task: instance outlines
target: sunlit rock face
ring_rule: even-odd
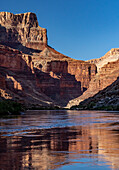
[[[47,33],[46,29],[39,27],[38,24],[37,18],[35,14],[30,12],[22,14],[18,14],[14,15],[13,13],[5,12],[0,12],[0,33],[1,31],[0,37],[0,41],[3,43],[11,45],[16,46],[15,43],[19,43],[23,45],[24,46],[31,48],[36,49],[41,46],[40,45],[40,44],[45,45],[47,44]]]
[[[15,14],[7,12],[0,12],[0,51],[1,49],[0,56],[0,66],[4,74],[5,84],[5,88],[14,91],[15,88],[15,92],[19,97],[19,94],[24,98],[21,94],[28,90],[30,86],[30,90],[29,93],[35,93],[34,100],[41,101],[39,95],[45,96],[44,102],[46,98],[51,102],[57,102],[55,103],[62,106],[66,106],[69,100],[73,99],[79,96],[89,87],[89,83],[95,75],[97,71],[95,64],[91,64],[87,62],[79,60],[75,60],[62,54],[58,52],[47,44],[47,33],[46,29],[40,27],[38,24],[37,18],[35,14],[30,12],[22,14]],[[25,93],[26,97],[30,102],[28,93]],[[16,88],[19,91],[20,89],[20,92],[16,92]],[[17,78],[14,76],[11,74],[17,75]],[[10,75],[6,73],[10,71]],[[1,83],[4,84],[2,80],[1,77]],[[27,84],[29,80],[29,85]]]
[[[81,82],[81,86],[82,92],[86,90],[89,86],[89,83],[92,78],[96,75],[97,71],[96,66],[93,64],[91,64],[91,65],[85,62],[79,61],[75,60],[77,61],[68,61],[68,71],[71,75],[75,75],[76,80]]]
[[[109,62],[113,62],[118,60],[119,58],[119,48],[114,48],[109,51],[102,57],[101,58],[88,60],[89,63],[93,63],[96,64],[98,72],[99,71],[100,71],[102,67],[108,63]]]
[[[26,54],[25,55],[20,51],[13,49],[7,46],[1,45],[0,46],[0,66],[3,67],[4,67],[10,70],[15,71],[27,71],[25,72],[32,70],[33,72],[33,67],[32,60],[31,56]]]
[[[30,103],[35,104],[44,105],[46,106],[52,103],[54,102],[44,94],[41,91],[36,85],[36,78],[34,72],[33,64],[31,56],[27,54],[23,54],[22,52],[4,45],[0,45],[0,96],[3,98],[8,99],[12,99],[20,101],[20,102],[30,104]]]
[[[95,64],[91,64],[87,62],[80,60],[76,60],[66,56],[62,54],[57,52],[57,51],[52,48],[48,46],[40,53],[38,53],[35,55],[33,57],[34,66],[38,69],[42,70],[43,72],[47,72],[49,71],[54,73],[59,72],[59,74],[66,73],[70,74],[75,76],[76,81],[81,83],[81,90],[82,94],[89,86],[89,83],[92,78],[94,77],[97,72],[97,68],[96,68]],[[50,66],[51,65],[52,65],[52,71],[50,67]],[[56,69],[59,69],[57,72]],[[52,64],[50,64],[51,62]]]
[[[110,62],[102,67],[99,73],[97,74],[96,75],[92,80],[90,83],[90,90],[93,91],[99,91],[103,89],[111,84],[116,80],[119,75],[119,60],[118,60],[114,62]]]
[[[0,79],[1,87],[5,88],[13,91],[17,89],[21,93],[28,89],[27,81],[31,81],[29,85],[30,89],[29,93],[35,93],[34,100],[40,101],[41,95],[45,97],[44,102],[47,98],[51,103],[53,102],[61,106],[66,106],[69,102],[68,107],[76,104],[85,99],[92,96],[112,83],[116,80],[119,75],[118,64],[119,66],[119,49],[112,49],[104,56],[99,59],[94,59],[87,62],[73,59],[62,54],[58,52],[47,44],[47,30],[39,26],[36,15],[30,12],[22,14],[15,14],[7,12],[0,12],[0,66],[3,72],[4,68],[7,69],[7,72],[11,71],[10,75],[6,73],[2,74]],[[11,74],[16,74],[19,81],[14,77],[11,76]],[[27,100],[29,100],[28,92],[27,95]],[[23,77],[28,74],[27,78]],[[20,95],[16,92],[15,93],[19,96]],[[23,94],[22,99],[23,101],[24,96]],[[7,77],[13,77],[8,79]],[[33,87],[35,87],[36,91]]]
[[[100,91],[95,95],[92,97],[88,98],[88,99],[83,101],[81,104],[81,106],[82,104],[84,108],[86,108],[92,104],[90,103],[94,104],[90,107],[93,109],[101,108],[105,108],[105,109],[107,108],[111,110],[112,108],[116,110],[118,110],[119,104],[119,76],[116,81],[115,81],[109,86],[108,86],[104,89]]]
[[[116,82],[116,80],[119,75],[119,60],[112,62],[108,62],[108,64],[104,65],[96,75],[94,76],[89,85],[89,87],[86,92],[82,93],[84,94],[78,98],[77,98],[73,100],[68,103],[68,107],[70,107],[74,105],[77,105],[82,101],[89,98],[90,97],[94,96],[97,93],[113,83],[115,80]],[[102,98],[103,96],[103,91],[102,93]],[[106,97],[106,94],[105,95]]]

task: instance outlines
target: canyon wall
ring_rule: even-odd
[[[119,75],[119,69],[118,71],[119,61],[119,49],[114,49],[110,50],[107,54],[99,59],[90,60],[86,62],[81,60],[76,60],[62,54],[57,51],[48,45],[47,40],[47,30],[39,26],[36,15],[30,12],[22,14],[14,14],[7,12],[0,12],[0,78],[1,90],[6,90],[5,94],[7,94],[8,98],[18,98],[21,100],[29,101],[29,103],[34,102],[38,104],[39,102],[42,104],[51,103],[62,106],[66,106],[69,101],[68,107],[74,105],[72,104],[77,104],[81,101],[87,98],[92,96],[109,85],[114,82]]]
[[[33,70],[33,65],[31,56],[24,54],[20,51],[13,49],[3,45],[0,45],[0,65],[1,67],[5,67],[10,70],[14,71],[18,71],[21,72],[26,71],[26,72],[31,70],[32,72]]]
[[[83,93],[89,86],[89,83],[92,78],[94,77],[97,72],[97,68],[96,68],[95,64],[91,64],[87,62],[80,60],[76,60],[66,56],[60,53],[59,53],[55,50],[48,46],[39,54],[37,53],[33,58],[34,65],[36,68],[41,70],[41,68],[43,72],[48,72],[53,71],[56,75],[56,72],[63,73],[67,73],[75,76],[76,81],[81,83],[81,89]],[[62,67],[62,69],[60,65],[60,61],[62,65],[62,61],[64,63],[65,63]],[[50,66],[51,68],[50,63],[52,63],[52,68],[53,69],[49,68]],[[59,69],[60,67],[60,71],[56,71],[56,69]]]
[[[83,107],[85,109],[104,109],[115,110],[119,110],[119,76],[116,81],[115,81],[110,85],[105,88],[97,93],[97,94],[92,97],[89,98],[80,103],[81,107]]]
[[[100,70],[103,66],[109,62],[117,61],[119,58],[119,48],[114,48],[112,49],[106,53],[103,57],[95,59],[88,60],[87,62],[92,63],[93,63],[97,66],[97,70],[100,71]]]
[[[81,82],[81,88],[83,93],[89,86],[89,84],[92,78],[96,75],[97,71],[97,69],[95,65],[93,64],[89,64],[85,62],[81,61],[68,61],[68,73],[72,74],[70,75],[75,75],[76,80],[79,82]]]
[[[3,81],[1,76],[1,84],[4,84],[4,88],[11,91],[11,96],[15,93],[18,99],[21,94],[22,100],[26,97],[29,102],[34,101],[28,96],[35,94],[34,100],[38,103],[41,98],[41,94],[47,100],[61,106],[65,106],[70,100],[75,98],[79,96],[89,87],[89,83],[95,75],[97,71],[95,64],[91,64],[87,62],[79,60],[75,60],[62,54],[58,52],[47,44],[47,30],[39,26],[36,15],[34,13],[14,14],[7,12],[0,12],[0,63],[1,71],[4,75]],[[3,82],[5,78],[5,84]]]
[[[113,83],[115,80],[116,82],[116,80],[119,75],[119,60],[112,62],[110,62],[102,67],[100,70],[93,78],[90,82],[89,87],[86,92],[82,93],[84,94],[78,98],[77,98],[73,100],[68,103],[68,107],[70,107],[74,105],[77,105],[82,101],[89,98],[90,97],[94,96],[97,93]]]
[[[40,49],[40,47],[47,45],[47,32],[45,28],[41,28],[38,24],[37,18],[35,14],[30,12],[22,14],[18,14],[14,15],[13,13],[5,12],[0,12],[0,42],[13,47],[18,48],[23,47],[19,45],[22,45],[29,48],[36,49]]]

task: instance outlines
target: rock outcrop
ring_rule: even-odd
[[[51,47],[47,46],[39,55],[38,53],[34,55],[33,60],[34,66],[38,69],[42,69],[43,72],[47,72],[49,69],[49,72],[51,68],[49,68],[50,66],[50,61],[52,64],[52,70],[55,74],[57,72],[56,69],[56,68],[60,66],[58,66],[58,62],[64,63],[68,63],[66,65],[62,66],[61,71],[60,69],[59,73],[64,73],[63,69],[65,69],[65,73],[68,73],[75,76],[76,81],[80,82],[81,84],[81,89],[83,93],[89,86],[89,83],[92,78],[94,77],[97,72],[97,68],[96,68],[95,64],[91,64],[87,62],[80,60],[76,60],[69,57],[62,55],[64,54],[59,53]]]
[[[104,89],[100,91],[95,95],[94,96],[87,99],[80,103],[80,106],[86,109],[104,109],[115,110],[119,110],[119,76],[116,81],[115,81],[109,86],[108,86]]]
[[[0,93],[2,98],[10,99],[14,99],[22,102],[29,103],[44,105],[52,105],[66,106],[68,102],[68,107],[75,105],[84,100],[91,97],[111,84],[116,80],[119,75],[119,48],[110,50],[107,54],[99,59],[95,59],[87,61],[76,60],[66,56],[58,52],[47,44],[47,31],[45,28],[41,28],[38,24],[37,18],[35,14],[30,12],[22,14],[14,14],[7,12],[0,12]]]
[[[100,71],[100,72],[97,73],[91,81],[89,85],[89,87],[86,92],[82,93],[84,94],[78,98],[75,99],[70,101],[68,104],[68,107],[70,107],[74,105],[77,105],[82,101],[89,98],[90,97],[94,96],[97,93],[113,83],[115,80],[116,82],[116,80],[119,75],[119,60],[118,60],[114,62],[110,62],[102,67]]]
[[[31,70],[32,72],[33,70],[33,66],[32,59],[30,55],[26,55],[25,53],[25,55],[20,51],[7,47],[9,46],[0,45],[0,66],[3,67],[4,67],[10,70],[15,71],[23,72],[25,71],[27,72]]]
[[[0,42],[10,46],[13,47],[18,48],[22,47],[21,50],[24,46],[26,47],[34,49],[41,49],[39,48],[43,46],[47,45],[47,33],[46,29],[39,27],[38,24],[37,18],[35,14],[30,12],[22,14],[18,14],[14,15],[13,13],[5,12],[0,12]],[[42,46],[41,45],[42,43]]]
[[[119,48],[114,48],[112,49],[108,52],[102,57],[101,58],[88,60],[88,61],[86,62],[93,63],[97,66],[97,70],[100,71],[100,70],[103,66],[109,62],[117,61],[119,58]]]
[[[0,12],[0,74],[3,73],[0,79],[1,87],[4,87],[5,92],[9,94],[10,98],[17,98],[24,101],[31,103],[39,104],[40,103],[44,105],[44,103],[56,104],[61,106],[65,106],[70,100],[75,98],[79,96],[89,87],[89,83],[95,75],[97,71],[95,64],[91,64],[87,62],[79,60],[75,60],[60,53],[55,50],[47,44],[47,30],[38,26],[37,16],[33,13],[17,14],[15,15],[11,13],[7,12]]]

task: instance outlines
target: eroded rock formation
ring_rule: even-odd
[[[38,26],[37,16],[33,13],[17,14],[15,15],[8,12],[0,12],[0,67],[2,75],[0,81],[5,90],[9,93],[11,98],[18,98],[21,100],[25,100],[31,104],[34,100],[36,104],[53,103],[64,106],[68,103],[68,101],[79,96],[89,87],[89,83],[96,73],[97,72],[95,64],[91,64],[87,62],[72,59],[58,52],[52,48],[47,44],[47,30]]]
[[[89,98],[90,97],[94,96],[97,93],[113,83],[115,80],[116,82],[116,80],[119,75],[119,60],[118,60],[114,62],[110,62],[102,67],[100,71],[94,76],[89,85],[89,87],[86,92],[82,93],[84,94],[78,98],[77,98],[73,100],[68,103],[68,107],[70,107],[74,105],[77,105],[82,101]]]
[[[81,84],[81,88],[82,92],[86,90],[89,86],[89,83],[92,78],[93,77],[94,77],[97,72],[97,68],[96,68],[95,64],[91,64],[87,62],[80,60],[76,60],[69,57],[62,55],[64,54],[59,53],[51,47],[47,46],[40,54],[37,53],[33,58],[34,66],[39,69],[42,69],[43,72],[51,71],[51,72],[53,71],[55,74],[59,72],[60,73],[67,73],[75,76],[76,81],[80,82]],[[51,68],[49,68],[51,64],[49,63],[52,63],[52,71]],[[57,71],[58,68],[60,68],[60,71]],[[62,62],[61,63],[61,64],[58,63]]]
[[[115,110],[119,110],[119,76],[116,81],[115,81],[109,86],[108,86],[104,89],[100,91],[95,95],[94,96],[87,99],[80,103],[80,106],[86,109],[106,109]]]
[[[98,72],[99,70],[100,72],[100,70],[103,66],[109,62],[117,61],[119,58],[119,48],[114,48],[109,51],[102,57],[101,58],[88,60],[89,63],[93,63],[96,64]]]
[[[0,42],[6,44],[6,45],[10,45],[13,47],[17,47],[18,49],[18,45],[22,44],[23,46],[34,49],[40,48],[42,46],[39,44],[46,45],[47,45],[47,33],[46,29],[40,27],[38,24],[37,18],[35,14],[30,12],[22,14],[18,14],[14,15],[13,13],[5,12],[0,12]]]
[[[10,70],[14,71],[18,71],[20,72],[32,70],[33,72],[33,65],[31,56],[26,54],[25,55],[20,51],[7,47],[9,46],[0,45],[0,65],[1,67],[5,67]]]

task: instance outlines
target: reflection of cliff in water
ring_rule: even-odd
[[[91,131],[96,135],[97,133],[98,139],[98,153],[99,155],[103,155],[105,160],[110,164],[112,169],[119,169],[119,123],[116,123],[112,124],[108,124],[106,128],[106,125],[102,125],[107,129],[98,129],[98,131],[96,130]]]
[[[40,169],[44,170],[49,169],[54,169],[62,166],[63,165],[76,162],[76,163],[80,163],[83,158],[89,159],[87,158],[94,159],[91,164],[99,164],[99,158],[106,162],[114,169],[119,169],[119,163],[118,165],[119,159],[118,157],[119,153],[119,131],[115,128],[118,128],[118,124],[103,124],[95,123],[84,126],[77,126],[56,128],[46,129],[40,129],[32,130],[27,133],[25,130],[21,135],[17,136],[5,137],[1,134],[0,141],[0,169],[5,169],[9,170],[13,169],[17,170],[18,169]],[[67,121],[69,120],[71,115],[66,114]],[[84,121],[84,118],[80,117],[80,121]],[[21,123],[23,123],[21,119],[17,119]],[[85,117],[85,121],[87,121],[88,118]],[[75,122],[79,121],[74,119]]]

